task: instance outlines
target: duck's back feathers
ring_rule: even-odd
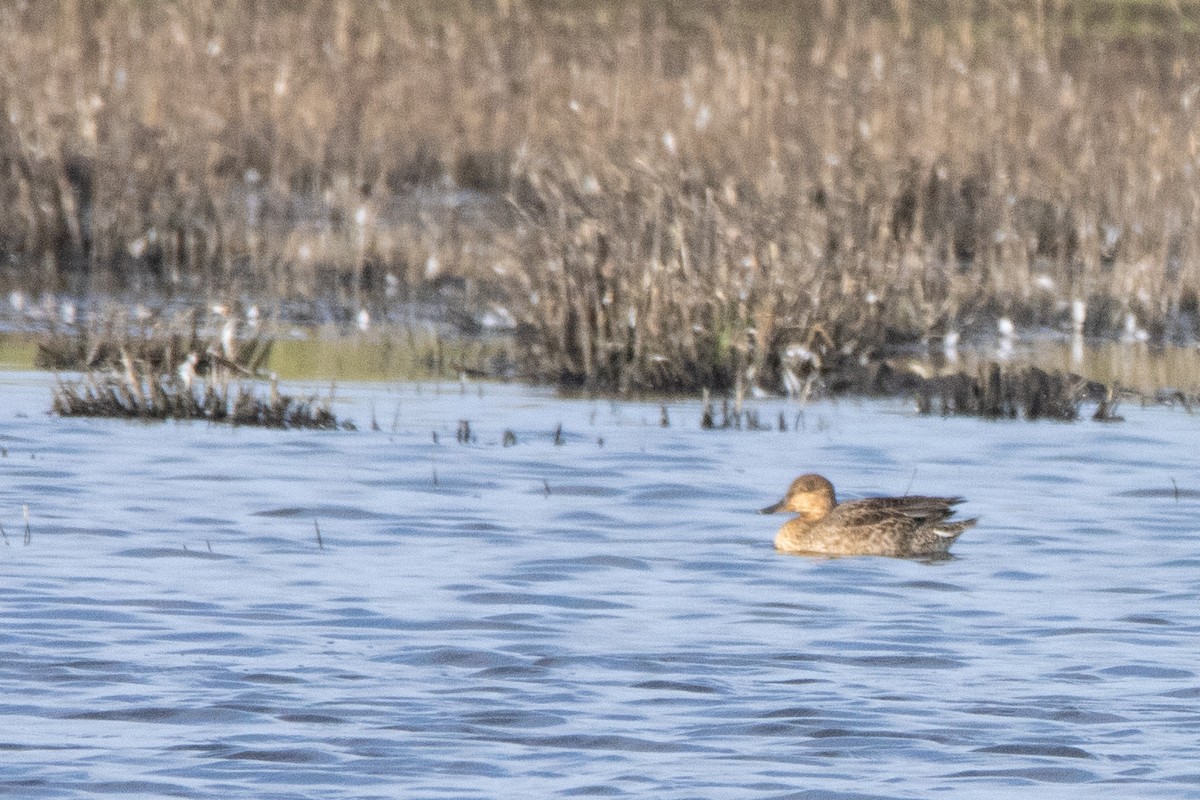
[[[953,506],[962,498],[950,498],[915,496],[891,498],[872,498],[842,503],[834,507],[827,516],[827,519],[837,519],[849,524],[867,524],[890,517],[901,517],[920,525],[934,525],[948,519],[954,512]]]
[[[947,515],[953,513],[953,506],[963,503],[964,499],[960,497],[943,497],[921,496],[910,496],[869,498],[841,503],[838,508],[855,505],[864,505],[891,510],[916,518],[939,513]]]

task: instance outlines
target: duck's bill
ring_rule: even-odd
[[[785,505],[785,499],[767,507],[763,508],[758,512],[761,514],[769,514],[777,512],[783,509]]]

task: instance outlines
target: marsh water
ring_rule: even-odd
[[[525,387],[366,383],[338,386],[337,412],[358,422],[359,431],[291,432],[48,417],[49,376],[15,371],[0,374],[0,749],[0,797],[476,798],[578,796],[679,798],[1196,797],[1200,777],[1200,420],[1178,409],[1123,407],[1124,423],[1007,423],[915,417],[904,402],[760,403],[762,418],[787,422],[788,431],[699,430],[699,404],[668,403],[666,428],[658,404],[566,399]],[[775,555],[770,540],[782,519],[755,514],[805,470],[827,474],[846,498],[879,493],[958,493],[980,524],[957,542],[952,560],[932,563],[874,558],[825,560]]]

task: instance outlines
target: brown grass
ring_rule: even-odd
[[[335,430],[340,428],[355,429],[351,422],[339,422],[331,409],[333,397],[321,398],[314,396],[301,398],[280,394],[273,380],[267,393],[263,394],[245,382],[234,386],[228,378],[208,377],[194,386],[179,379],[175,374],[138,370],[122,373],[97,371],[89,373],[79,380],[60,380],[53,391],[52,411],[61,416],[137,419],[142,421],[197,420],[243,426],[292,429],[297,428]]]
[[[252,293],[382,306],[423,299],[450,276],[465,278],[462,303],[478,311],[498,302],[513,312],[526,375],[573,385],[619,389],[726,390],[857,359],[951,330],[989,334],[1000,315],[1028,326],[1066,326],[1071,300],[1087,302],[1086,333],[1114,333],[1131,312],[1156,340],[1192,340],[1196,334],[1199,241],[1195,104],[1200,101],[1195,4],[1074,3],[1009,5],[797,2],[763,11],[757,4],[464,2],[452,7],[311,0],[259,13],[246,3],[137,4],[38,1],[0,8],[0,247],[6,284],[38,290],[104,291],[121,286],[165,286],[202,294]]]
[[[1109,410],[1113,395],[1108,388],[1068,373],[1050,373],[1035,367],[1008,369],[994,362],[980,367],[976,376],[959,373],[921,382],[914,394],[919,412],[923,414],[962,415],[978,416],[990,419],[1013,419],[1021,417],[1030,421],[1044,419],[1071,421],[1078,419],[1081,403],[1086,399],[1095,400],[1100,406],[1094,419],[1107,421],[1113,419]]]
[[[332,411],[333,389],[326,398],[289,396],[280,392],[276,375],[263,371],[274,340],[260,331],[238,339],[232,319],[219,328],[201,325],[195,313],[183,313],[168,319],[134,320],[115,312],[96,325],[44,332],[37,344],[37,365],[48,369],[83,372],[78,379],[59,378],[52,394],[52,411],[61,416],[106,417],[144,420],[204,420],[235,425],[283,428],[354,429],[351,422],[340,423]]]
[[[204,376],[220,368],[231,369],[246,377],[263,376],[275,341],[273,336],[256,329],[238,336],[235,323],[217,315],[205,315],[194,309],[172,314],[139,318],[114,305],[84,324],[67,326],[54,325],[37,337],[33,367],[55,371],[122,370],[130,360],[156,373],[168,373],[188,362],[195,373]]]

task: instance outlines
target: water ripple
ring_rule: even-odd
[[[1080,798],[1114,785],[1123,796],[1195,795],[1200,581],[1192,521],[1198,509],[1194,417],[1132,408],[1122,426],[1034,426],[911,418],[902,407],[870,402],[806,407],[800,429],[778,432],[701,431],[673,404],[673,428],[658,428],[659,404],[558,399],[517,387],[489,386],[480,394],[351,385],[338,392],[359,409],[379,399],[401,407],[396,431],[325,434],[57,420],[32,407],[0,419],[10,456],[0,463],[0,637],[1,795],[33,799],[115,795],[341,800],[492,797],[987,798],[1039,791]],[[848,499],[880,492],[962,493],[981,523],[955,543],[955,558],[935,565],[900,560],[783,558],[769,544],[779,522],[756,515],[798,472],[826,472]],[[762,400],[762,418],[797,414],[788,401]],[[457,420],[470,419],[478,444],[454,443]],[[504,429],[518,431],[519,447],[498,446]],[[556,446],[551,433],[560,420],[570,436]]]

